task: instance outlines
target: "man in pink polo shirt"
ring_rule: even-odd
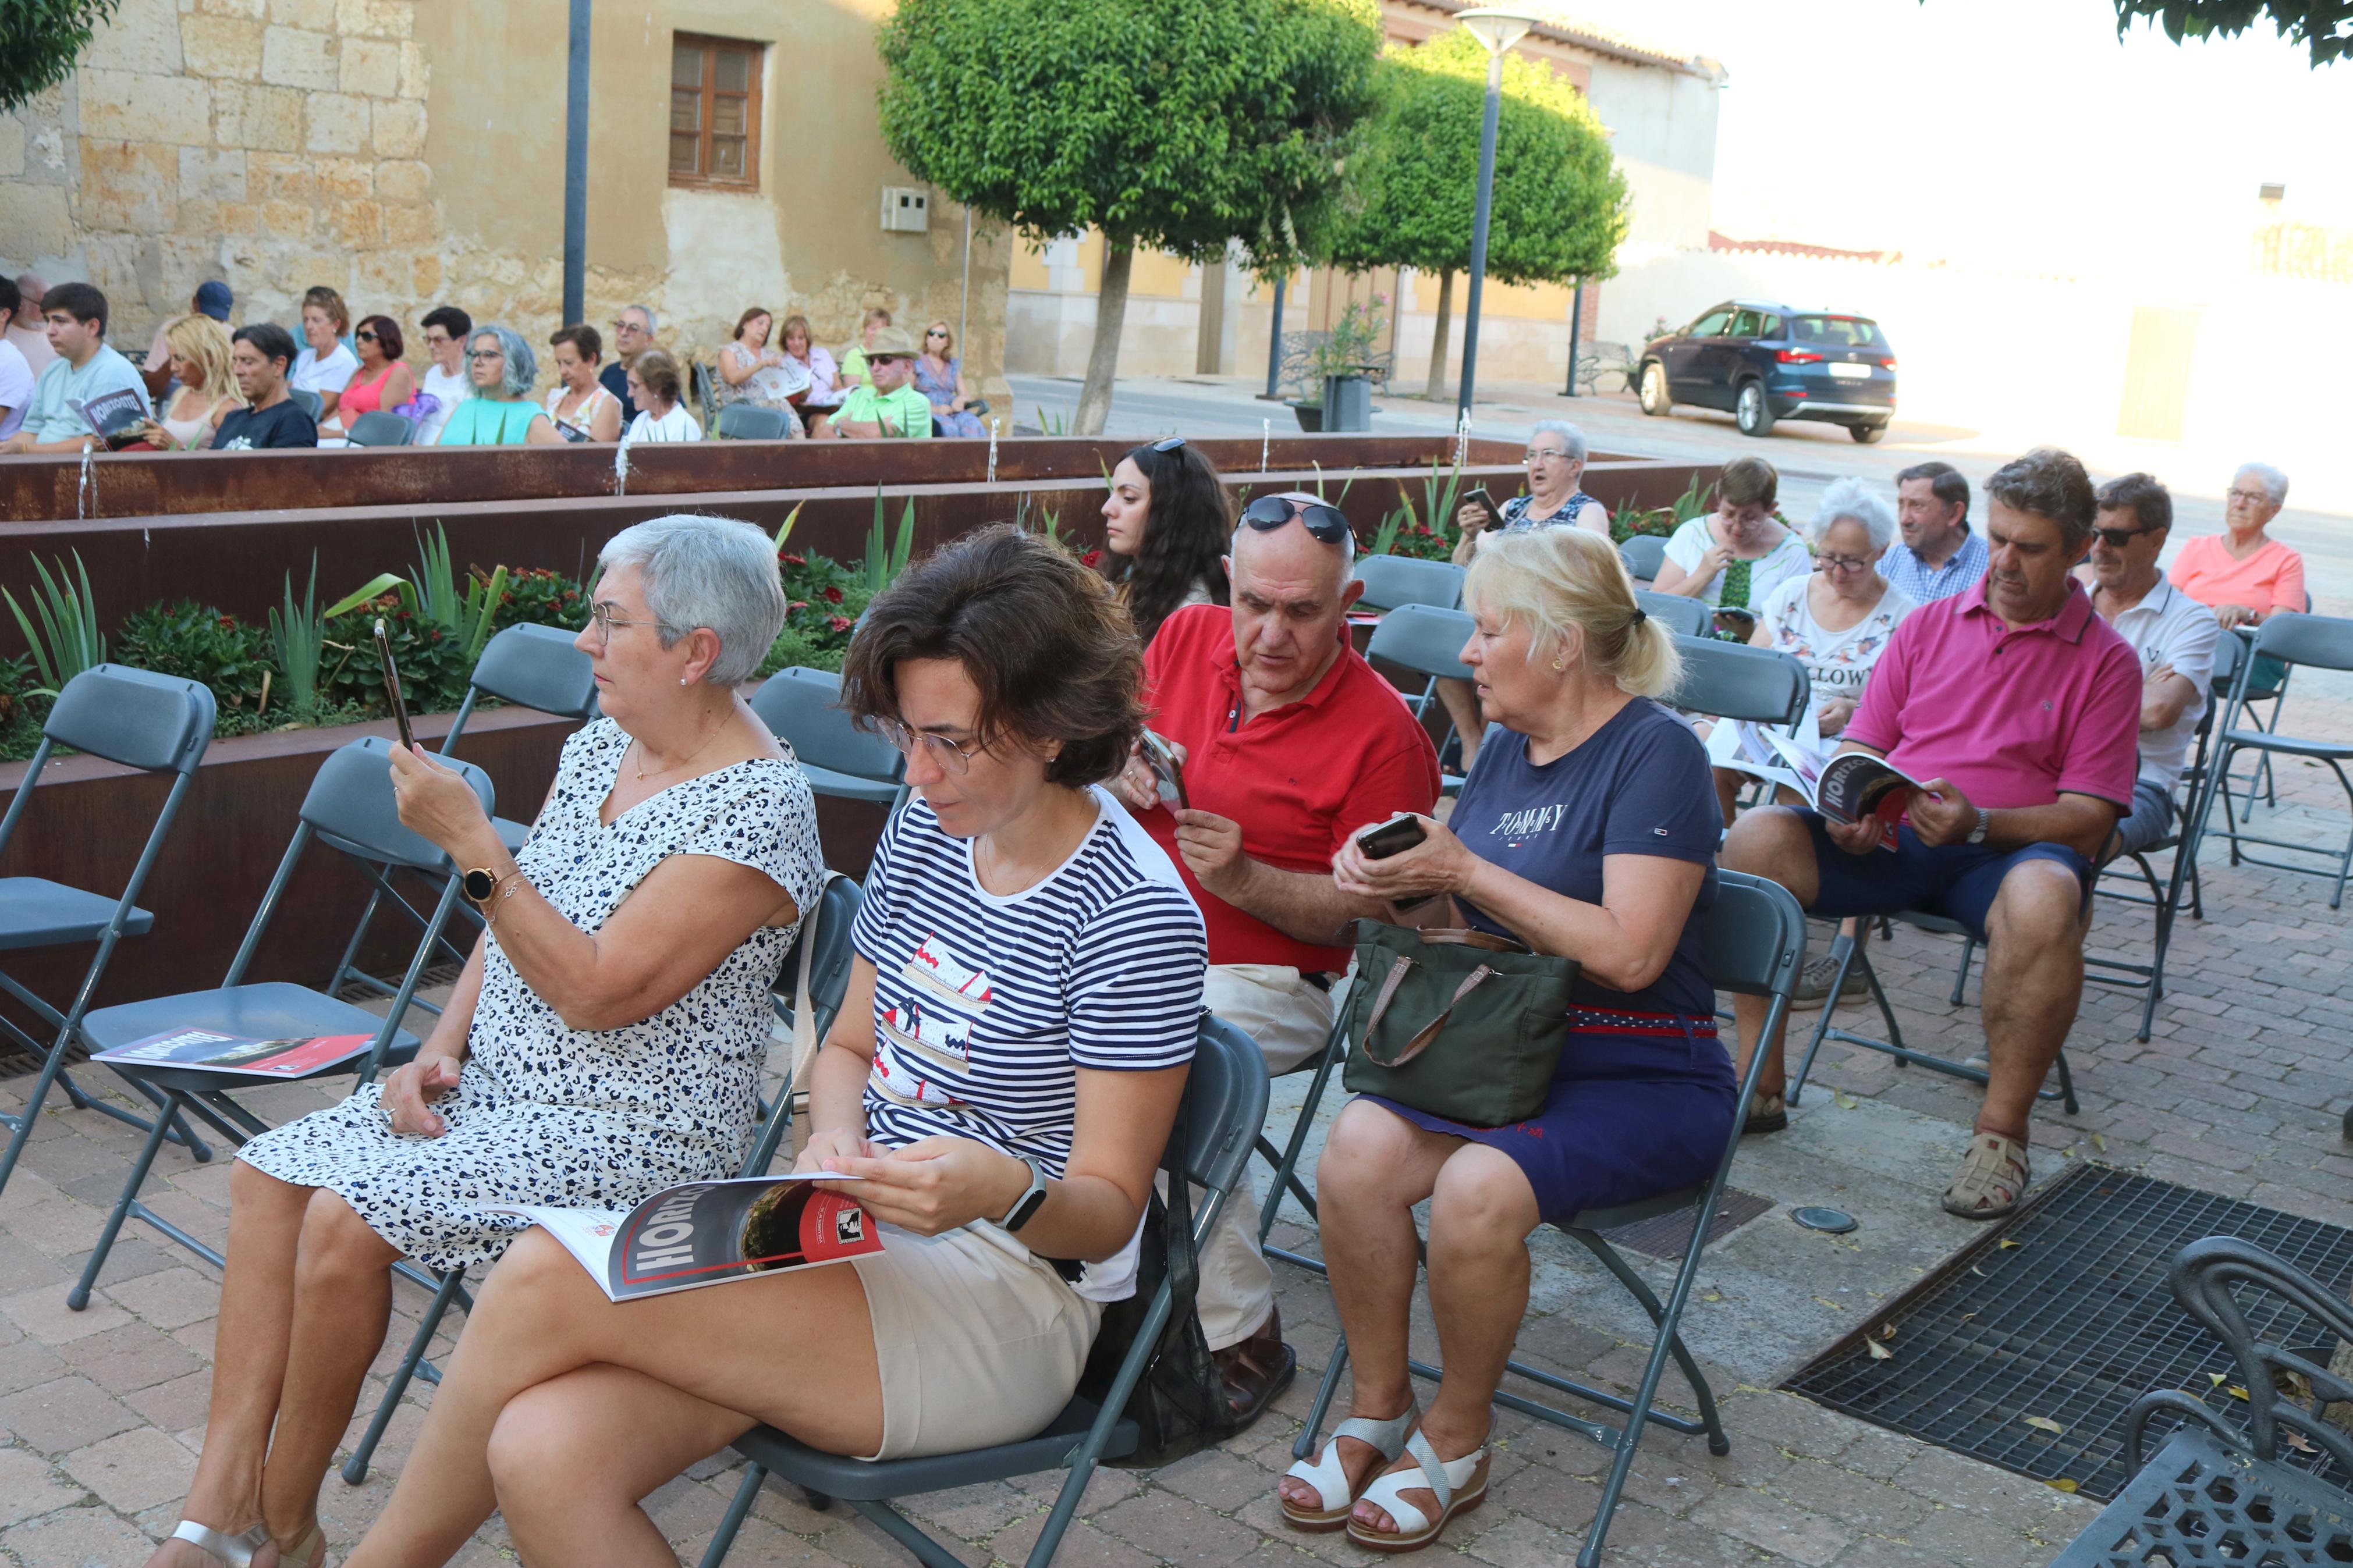
[[[2009,1215],[2031,1181],[2026,1142],[2032,1103],[2073,1022],[2083,986],[2082,944],[2095,858],[2135,796],[2141,679],[2134,651],[2097,614],[2069,570],[2084,557],[2095,519],[2094,489],[2082,466],[2068,453],[2042,447],[2006,465],[1987,483],[1989,569],[1976,587],[1918,610],[1894,632],[1840,748],[1878,754],[1925,786],[1913,792],[1894,848],[1882,848],[1877,821],[1844,827],[1813,813],[1771,806],[1745,815],[1727,836],[1721,864],[1780,882],[1811,912],[1834,919],[1919,910],[1957,921],[1988,947],[1982,1007],[1989,1080],[1961,1173],[1943,1196],[1946,1211],[1978,1220]],[[1763,1131],[1783,1124],[1781,1040],[1775,1038],[1757,1090]],[[1757,1039],[1766,1008],[1761,999],[1736,998],[1744,1052]]]
[[[1168,853],[1201,910],[1209,942],[1205,1006],[1252,1036],[1276,1074],[1301,1065],[1324,1047],[1332,1024],[1334,984],[1353,956],[1345,928],[1355,918],[1390,919],[1384,904],[1339,892],[1330,865],[1345,836],[1403,812],[1430,813],[1441,782],[1434,746],[1394,687],[1351,647],[1345,616],[1363,588],[1351,575],[1354,540],[1344,515],[1310,494],[1295,493],[1256,499],[1245,511],[1226,561],[1233,604],[1183,606],[1164,621],[1145,655],[1145,683],[1151,728],[1180,753],[1187,808],[1163,805],[1148,773],[1134,765],[1114,784],[1147,831]],[[1260,1250],[1250,1205],[1232,1204],[1203,1250],[1198,1309],[1237,1417],[1252,1419],[1291,1378],[1296,1359],[1282,1341],[1271,1273]]]

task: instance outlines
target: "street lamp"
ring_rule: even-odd
[[[1489,233],[1499,122],[1503,56],[1543,18],[1510,6],[1484,6],[1457,12],[1457,20],[1488,48],[1490,59],[1482,132],[1462,365],[1458,403],[1458,426],[1471,415],[1473,398],[1482,296]]]

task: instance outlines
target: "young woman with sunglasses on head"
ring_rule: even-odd
[[[1113,470],[1103,512],[1106,526],[1105,576],[1121,590],[1141,641],[1148,647],[1162,622],[1177,608],[1192,604],[1229,604],[1229,586],[1223,561],[1234,523],[1223,481],[1210,462],[1181,437],[1174,437],[1132,448]]]

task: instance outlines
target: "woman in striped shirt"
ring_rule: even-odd
[[[849,992],[810,1074],[812,1135],[799,1167],[863,1178],[837,1187],[882,1223],[883,1251],[830,1267],[617,1304],[543,1232],[518,1240],[487,1282],[399,1488],[351,1564],[439,1562],[455,1552],[496,1506],[525,1561],[673,1564],[675,1557],[638,1500],[763,1420],[833,1453],[898,1458],[1018,1440],[1041,1430],[1074,1392],[1105,1304],[1133,1294],[1144,1207],[1181,1097],[1199,1016],[1207,951],[1200,917],[1167,858],[1105,789],[1141,731],[1133,627],[1101,579],[1046,542],[1003,526],[965,538],[915,565],[875,602],[844,672],[848,705],[904,751],[915,797],[892,819],[877,852],[856,926]]]

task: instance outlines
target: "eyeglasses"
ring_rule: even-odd
[[[2267,491],[2241,489],[2233,488],[2226,491],[2226,500],[2234,502],[2242,502],[2249,505],[2269,504],[2272,499]]]
[[[647,331],[636,321],[623,319],[616,319],[608,324],[616,333],[626,333]]]
[[[354,340],[361,342],[374,342],[378,341],[376,333],[371,330],[362,329],[354,332]]]
[[[505,357],[501,350],[481,351],[470,349],[465,352],[467,359],[475,361],[501,360]]]
[[[1150,444],[1149,449],[1157,454],[1168,454],[1182,448],[1187,445],[1187,438],[1180,437],[1169,437]]]
[[[945,330],[934,328],[926,330],[925,338],[940,337],[944,339],[948,334]]]
[[[678,632],[678,628],[655,619],[641,620],[623,618],[613,614],[613,606],[607,602],[598,601],[591,604],[590,619],[601,640],[608,642],[614,628],[641,626],[651,626],[666,631]]]
[[[2147,529],[2096,528],[2094,531],[2100,541],[2112,550],[2121,550],[2126,547],[2130,541],[2152,531]]]
[[[1567,460],[1568,455],[1564,449],[1530,448],[1524,454],[1524,461],[1528,464],[1534,464],[1546,459],[1556,459]]]
[[[884,718],[876,720],[876,728],[882,737],[904,756],[912,757],[919,745],[925,750],[931,760],[947,773],[961,775],[968,772],[972,759],[987,749],[981,742],[960,742],[942,734],[913,730],[897,719]]]
[[[1257,531],[1269,531],[1284,526],[1296,514],[1313,538],[1328,544],[1338,543],[1350,536],[1350,527],[1345,515],[1335,509],[1322,503],[1299,501],[1282,496],[1268,496],[1251,501],[1242,514],[1242,521]]]
[[[1820,555],[1815,558],[1814,570],[1850,574],[1866,570],[1874,563],[1868,557],[1832,555]]]
[[[906,356],[891,353],[876,353],[868,355],[869,365],[885,365],[897,363]]]

